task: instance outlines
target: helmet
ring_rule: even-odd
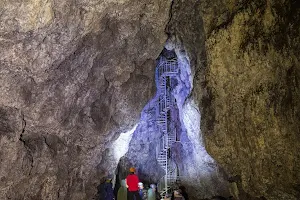
[[[136,171],[134,167],[132,167],[128,170],[131,172],[135,172]]]
[[[144,183],[140,182],[139,181],[138,186],[143,186],[143,184]]]

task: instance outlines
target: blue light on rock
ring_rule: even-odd
[[[227,186],[216,163],[207,152],[204,146],[202,139],[200,123],[201,119],[201,114],[191,94],[193,86],[193,73],[190,65],[190,61],[183,47],[173,44],[175,43],[169,42],[166,47],[157,60],[157,66],[155,75],[156,81],[157,92],[153,99],[145,106],[141,114],[140,122],[132,134],[125,139],[121,139],[115,145],[126,145],[125,143],[130,141],[128,148],[128,152],[121,158],[120,163],[119,175],[123,178],[127,173],[127,169],[131,166],[135,166],[140,179],[145,183],[159,183],[164,186],[162,182],[167,172],[159,160],[159,154],[161,150],[162,137],[166,134],[162,130],[162,126],[158,124],[160,120],[157,114],[157,110],[160,110],[159,106],[164,106],[164,103],[158,103],[162,97],[160,77],[162,72],[158,67],[168,59],[176,58],[178,69],[175,76],[168,77],[165,82],[168,86],[167,92],[170,92],[170,101],[176,102],[169,109],[166,115],[169,121],[166,128],[176,132],[176,142],[173,141],[167,155],[171,161],[168,165],[172,167],[179,182],[191,190],[198,190],[197,194],[202,193],[196,198],[206,198],[216,195],[221,190],[226,190]],[[124,154],[124,152],[116,151],[116,157],[118,158]],[[171,184],[176,184],[177,180]]]
[[[128,150],[130,141],[132,138],[133,134],[137,127],[137,125],[135,125],[132,129],[124,133],[121,133],[118,138],[119,139],[115,140],[112,146],[113,146],[113,156],[114,154],[115,161],[119,162],[119,160],[121,157],[125,155]]]

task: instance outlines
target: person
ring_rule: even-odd
[[[104,180],[101,180],[100,185],[97,186],[97,191],[98,189],[97,196],[97,200],[105,200],[106,193],[105,189],[105,185],[106,179],[102,179]]]
[[[141,182],[138,183],[139,190],[139,194],[141,198],[141,200],[147,200],[147,191],[144,187],[143,183]]]
[[[184,200],[186,199],[182,196],[181,191],[180,189],[176,190],[175,190],[172,195],[171,200]]]
[[[121,182],[121,186],[118,191],[117,198],[117,200],[127,200],[127,191],[126,182],[124,178]]]
[[[139,193],[138,182],[139,184],[139,179],[137,175],[135,173],[136,169],[132,167],[129,169],[130,173],[127,177],[126,180],[126,185],[128,189],[127,195],[127,199],[130,200],[141,200]]]
[[[181,193],[185,200],[189,200],[188,193],[187,195],[186,188],[183,186],[179,186],[179,190],[180,188]]]
[[[104,185],[105,195],[104,200],[114,200],[114,197],[112,183],[112,178],[110,175],[106,180],[106,181]]]
[[[148,200],[160,200],[161,198],[160,194],[159,193],[156,189],[156,185],[155,184],[151,184],[147,194],[148,196]]]

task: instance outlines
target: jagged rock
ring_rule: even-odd
[[[161,51],[167,38],[165,31],[176,41],[182,42],[189,57],[194,77],[194,87],[191,98],[198,102],[202,119],[202,131],[206,148],[210,154],[225,171],[232,186],[233,197],[241,199],[300,199],[299,188],[300,183],[299,104],[299,28],[300,23],[299,4],[294,0],[279,1],[185,0],[172,1],[152,0],[85,0],[81,1],[61,0],[42,1],[38,0],[23,1],[18,0],[0,2],[0,139],[0,199],[73,199],[91,199],[96,193],[96,187],[102,178],[117,167],[116,160],[110,152],[111,146],[121,132],[129,130],[137,123],[140,111],[154,93],[154,61]]]
[[[212,156],[225,170],[230,177],[239,176],[237,196],[244,191],[250,195],[246,197],[239,196],[242,200],[254,197],[260,197],[268,199],[300,199],[299,189],[300,177],[299,136],[300,102],[299,83],[300,71],[299,54],[300,50],[299,39],[300,13],[299,4],[295,1],[207,1],[201,1],[175,2],[173,20],[169,29],[176,37],[181,38],[190,54],[192,62],[195,66],[195,84],[194,97],[198,100],[202,116],[202,130],[204,134],[206,148]]]
[[[100,179],[117,166],[112,162],[106,169],[99,165],[106,155],[104,153],[121,131],[128,130],[137,122],[141,109],[154,92],[154,61],[159,54],[167,37],[164,30],[169,18],[170,1],[110,0],[101,1],[97,0],[88,1],[52,0],[46,2],[38,0],[29,1],[5,1],[0,3],[0,94],[0,157],[1,161],[0,172],[0,199],[91,199],[97,192],[96,186],[100,183]]]

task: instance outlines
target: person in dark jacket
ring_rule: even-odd
[[[112,184],[112,178],[110,177],[108,177],[104,185],[105,195],[104,200],[114,200],[115,198],[114,199],[114,194]]]
[[[98,193],[97,194],[97,200],[105,200],[105,194],[106,196],[105,188],[105,184],[106,180],[104,179],[105,180],[101,180],[100,185],[97,186]]]

